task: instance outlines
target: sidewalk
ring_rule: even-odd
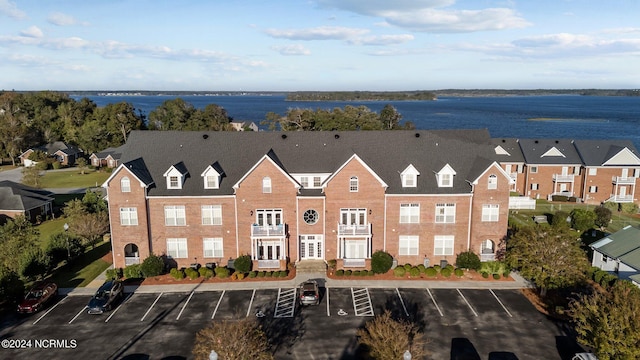
[[[531,287],[530,283],[512,271],[511,276],[515,281],[465,281],[399,280],[370,280],[366,279],[346,280],[339,280],[327,278],[325,273],[299,273],[294,279],[278,281],[245,282],[241,281],[232,281],[221,283],[180,284],[164,285],[135,285],[125,286],[125,293],[168,293],[197,291],[202,292],[208,291],[289,288],[295,287],[304,281],[310,279],[315,279],[323,286],[331,288],[416,288],[443,289],[517,289]],[[103,273],[88,285],[82,288],[62,288],[58,290],[61,295],[89,295],[94,294],[96,290],[107,278]]]

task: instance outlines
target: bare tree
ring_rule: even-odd
[[[195,359],[202,360],[207,360],[213,349],[221,359],[233,359],[272,360],[273,356],[270,351],[269,343],[259,324],[254,319],[248,318],[243,318],[240,320],[225,320],[218,322],[217,321],[199,331],[196,335],[194,347],[192,351]]]
[[[386,310],[382,315],[377,316],[372,320],[366,323],[364,329],[359,329],[357,332],[360,344],[365,346],[368,353],[372,358],[380,360],[393,360],[402,359],[405,352],[409,351],[414,359],[424,359],[428,354],[426,347],[428,341],[419,330],[418,326],[406,321],[393,319],[390,311]]]

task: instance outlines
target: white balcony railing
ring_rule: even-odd
[[[251,228],[251,237],[281,237],[285,236],[285,224],[275,225],[261,225],[253,224]]]
[[[625,185],[634,185],[636,181],[636,178],[632,177],[626,177],[614,176],[612,179],[612,180],[614,184]]]
[[[258,268],[263,269],[269,269],[276,268],[280,268],[280,261],[278,260],[258,260]]]
[[[484,254],[480,254],[480,258],[482,262],[489,261],[494,261],[495,259],[495,254],[493,253],[486,253]]]
[[[348,225],[338,224],[338,236],[371,236],[371,223],[363,225]]]
[[[365,259],[343,259],[343,266],[346,267],[365,267],[366,261],[365,263]]]
[[[136,264],[140,264],[140,257],[137,257],[125,256],[125,266],[133,265]]]
[[[612,195],[612,200],[615,202],[624,203],[633,202],[633,195],[614,195],[613,197]]]
[[[575,177],[575,175],[568,175],[554,174],[553,177],[553,181],[558,182],[573,182]]]

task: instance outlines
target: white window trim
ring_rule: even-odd
[[[164,206],[165,220],[165,226],[186,226],[186,213],[185,206],[181,205],[174,205],[170,206]],[[179,219],[182,219],[184,222],[180,223]],[[173,222],[169,221],[173,218]],[[178,215],[182,215],[181,217]]]
[[[456,203],[436,203],[435,218],[435,223],[455,223],[456,211]],[[439,209],[445,209],[443,214],[440,213]]]
[[[269,177],[264,177],[262,180],[262,192],[265,193],[271,193],[272,191],[272,185],[271,178]]]
[[[454,253],[455,237],[452,235],[434,235],[434,256],[440,256],[453,255]],[[440,252],[437,251],[440,250]]]
[[[488,178],[488,189],[492,190],[493,189],[497,189],[498,185],[498,179],[496,175],[495,174],[491,174]]]
[[[448,164],[447,164],[436,174],[438,183],[438,187],[453,187],[454,177],[456,174],[455,170]]]
[[[215,237],[211,238],[203,238],[203,258],[224,258],[223,247],[224,249],[223,242],[223,238],[219,237]]]
[[[597,190],[598,186],[592,185],[593,186],[589,186],[589,193],[597,193]]]
[[[168,171],[164,173],[164,175],[166,179],[166,183],[167,189],[182,189],[185,174],[183,174],[174,167],[172,166]],[[172,178],[176,178],[178,182],[174,185],[172,185]]]
[[[349,182],[349,191],[352,192],[358,192],[359,188],[359,180],[357,176],[351,176]]]
[[[130,180],[129,178],[125,176],[126,177],[121,178],[120,184],[121,188],[121,192],[126,193],[131,192],[131,187]]]
[[[417,187],[417,178],[420,174],[415,167],[411,164],[401,173],[402,187],[410,187],[414,188]]]
[[[219,189],[220,177],[221,176],[212,166],[208,166],[205,170],[201,175],[203,179],[203,185],[204,189]],[[213,181],[209,181],[210,178]]]
[[[399,235],[399,246],[398,255],[415,256],[419,255],[419,236],[415,235]]]
[[[188,246],[186,238],[167,238],[166,242],[167,248],[166,254],[168,258],[188,258]]]
[[[414,223],[420,223],[420,203],[404,203],[400,205],[400,210],[399,217],[400,215],[399,223],[405,223],[409,224]]]
[[[138,225],[137,208],[135,207],[123,207],[125,208],[120,208],[120,224],[124,226],[134,226]]]
[[[482,210],[482,221],[485,222],[495,222],[499,221],[499,205],[497,204],[484,204]]]
[[[202,225],[222,225],[222,209],[221,205],[202,205],[201,208]]]

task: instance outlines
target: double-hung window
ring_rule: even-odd
[[[407,235],[399,235],[399,255],[419,255],[419,236]]]
[[[123,177],[121,180],[120,185],[121,183],[121,192],[130,192],[131,190],[130,183],[130,179],[127,177]]]
[[[454,235],[436,235],[434,238],[434,256],[454,255]]]
[[[354,176],[350,178],[349,187],[350,192],[358,192],[358,185],[359,185],[358,181],[358,177]]]
[[[488,189],[497,189],[498,179],[496,175],[495,174],[491,174],[488,179]]]
[[[420,223],[420,204],[416,203],[409,203],[407,204],[400,204],[400,223]]]
[[[170,258],[188,258],[187,242],[187,238],[167,238],[167,256]]]
[[[484,204],[482,210],[482,221],[485,222],[497,222],[499,218],[499,205],[495,204]]]
[[[204,205],[201,207],[202,215],[202,225],[222,225],[222,209],[220,205]]]
[[[223,258],[223,238],[203,238],[203,246],[204,254],[203,254],[205,258]]]
[[[138,225],[137,208],[133,207],[126,207],[124,208],[120,208],[120,217],[121,225],[129,226],[134,225]]]
[[[453,203],[439,203],[441,204],[436,204],[436,208],[435,221],[437,223],[455,223],[455,217],[456,205]]]
[[[185,206],[165,206],[164,210],[165,212],[165,226],[186,226],[186,221]]]

